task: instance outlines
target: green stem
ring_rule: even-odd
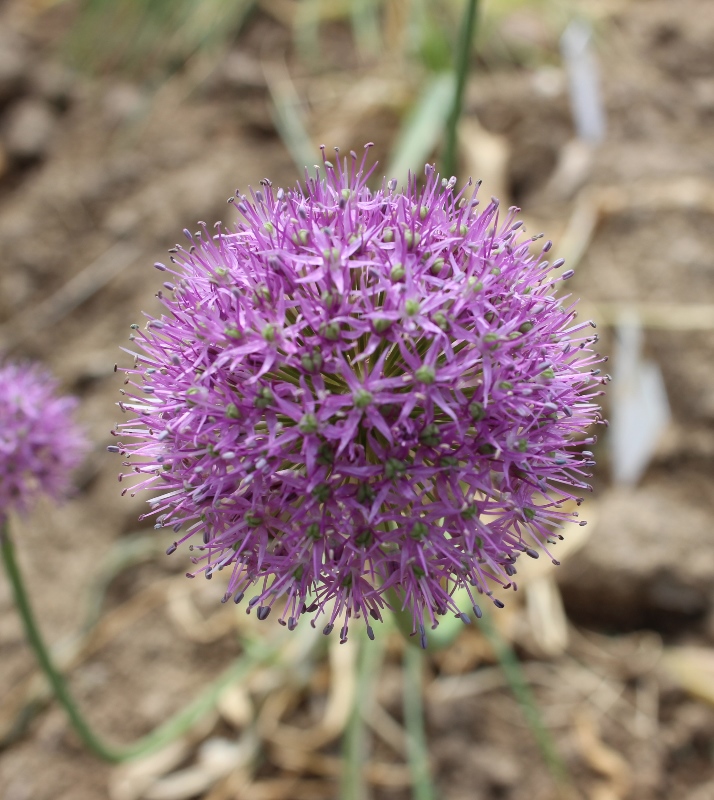
[[[116,762],[120,760],[118,752],[101,741],[94,733],[76,706],[62,677],[54,666],[35,620],[15,556],[14,549],[7,526],[3,525],[0,531],[0,544],[4,566],[10,580],[16,604],[22,620],[28,640],[34,651],[37,659],[49,682],[57,698],[67,713],[74,728],[84,743],[94,754],[107,761]]]
[[[364,781],[365,743],[363,715],[371,700],[372,688],[377,677],[384,650],[384,638],[374,642],[364,642],[364,636],[359,636],[360,653],[358,657],[357,682],[352,710],[343,739],[343,768],[341,776],[340,796],[341,800],[365,800],[366,792]]]
[[[76,732],[89,750],[102,759],[114,763],[131,760],[156,750],[185,733],[214,705],[221,692],[230,684],[245,676],[256,664],[266,660],[272,655],[272,651],[265,649],[255,649],[234,663],[196,699],[176,715],[136,742],[125,747],[117,747],[106,743],[92,729],[75,702],[62,676],[54,665],[36,622],[24,584],[6,523],[0,523],[0,548],[5,569],[10,581],[16,605],[22,620],[27,638],[44,673],[57,699],[65,710]]]
[[[408,736],[408,762],[412,778],[412,797],[416,800],[435,800],[436,794],[432,783],[429,765],[429,758],[424,725],[424,710],[422,696],[422,682],[423,652],[419,649],[407,646],[404,650],[403,704],[405,725]]]
[[[258,649],[257,651],[237,660],[229,667],[202,693],[192,702],[168,720],[134,743],[117,751],[118,761],[128,761],[155,751],[176,739],[189,730],[211,709],[215,706],[222,692],[230,685],[246,677],[257,664],[266,662],[273,654],[272,650]]]
[[[468,70],[470,53],[476,26],[478,0],[466,0],[466,6],[460,32],[461,34],[456,52],[455,65],[455,71],[457,80],[452,109],[446,125],[446,137],[443,161],[443,173],[447,178],[457,174],[457,127],[462,112],[463,98]]]
[[[509,686],[521,708],[526,721],[545,763],[556,782],[563,787],[569,782],[567,770],[556,748],[551,735],[543,721],[537,705],[524,675],[517,657],[512,649],[494,626],[488,613],[484,612],[479,622],[481,630],[493,649]]]

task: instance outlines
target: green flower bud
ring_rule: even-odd
[[[272,404],[274,400],[274,396],[269,387],[261,387],[258,392],[258,394],[254,401],[254,407],[265,409]]]
[[[355,406],[360,409],[364,409],[372,403],[373,399],[372,393],[364,389],[360,388],[355,393],[353,398]]]
[[[413,523],[412,528],[410,532],[410,537],[415,540],[421,540],[428,534],[429,530],[428,526],[423,522],[418,520]]]
[[[399,476],[403,475],[406,470],[406,465],[398,459],[394,458],[389,458],[386,463],[384,469],[386,477],[391,480]]]
[[[404,266],[400,263],[396,263],[392,268],[390,272],[390,277],[393,282],[398,282],[404,279],[405,275],[405,271]]]
[[[320,525],[317,523],[311,523],[306,530],[306,534],[310,539],[316,540],[321,537]]]
[[[330,497],[332,493],[331,487],[326,483],[320,483],[312,490],[312,494],[318,501],[323,503],[327,501]]]
[[[358,486],[356,496],[358,503],[365,504],[370,503],[374,500],[375,494],[372,488],[366,483],[360,483]]]
[[[417,232],[414,232],[407,228],[404,235],[406,245],[408,249],[418,246],[421,240],[421,234]]]
[[[450,323],[446,316],[443,312],[439,311],[434,314],[432,318],[434,323],[444,332],[448,331],[450,327]]]
[[[468,227],[465,223],[461,223],[458,229],[460,237],[465,237],[468,232]],[[457,230],[456,224],[453,224],[450,228],[450,233],[455,234]]]
[[[374,537],[372,531],[369,529],[363,529],[355,538],[355,542],[359,545],[364,547],[369,546],[372,542]]]
[[[434,383],[436,376],[434,368],[427,365],[423,365],[416,370],[415,375],[416,380],[424,384],[430,385]]]
[[[418,300],[414,299],[408,299],[405,303],[405,311],[408,316],[415,316],[419,313],[420,309],[420,304]]]
[[[478,510],[476,505],[470,504],[461,510],[460,515],[464,520],[469,520],[473,519],[478,516]]]
[[[316,433],[319,427],[317,417],[311,413],[305,413],[298,424],[299,431],[307,435]]]
[[[323,323],[320,329],[321,334],[330,341],[336,341],[340,339],[341,329],[339,322],[331,322],[329,323]]]
[[[439,426],[434,423],[429,423],[419,435],[419,439],[422,444],[429,447],[437,447],[441,441]]]
[[[484,418],[485,412],[483,405],[480,402],[474,401],[469,404],[468,410],[471,416],[474,421],[478,421]]]

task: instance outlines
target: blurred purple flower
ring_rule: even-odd
[[[580,499],[592,454],[579,449],[575,439],[601,417],[595,399],[602,383],[589,322],[576,323],[574,304],[553,296],[558,264],[542,260],[550,241],[535,256],[512,209],[501,220],[496,199],[479,212],[477,200],[428,169],[423,189],[412,176],[407,192],[397,192],[393,180],[374,193],[366,187],[365,158],[324,163],[325,178],[306,178],[304,189],[274,191],[267,179],[259,190],[230,199],[244,219],[232,229],[184,231],[190,246],[172,248],[171,267],[155,266],[175,276],[159,296],[168,312],[131,336],[138,347],[123,408],[137,415],[113,432],[132,442],[109,448],[135,458],[125,463],[146,478],[134,488],[163,490],[149,502],[159,524],[185,530],[169,551],[191,538],[196,572],[209,578],[222,569],[230,575],[223,601],[238,601],[255,585],[250,605],[263,620],[280,599],[282,623],[293,629],[302,613],[324,616],[326,634],[338,623],[344,640],[350,618],[381,619],[387,590],[393,590],[421,633],[449,610],[467,620],[451,595],[464,586],[476,608],[476,595],[513,582],[516,558],[524,552],[533,557],[555,540],[553,531],[578,514],[562,510],[562,502]]]
[[[80,463],[87,446],[84,435],[71,417],[77,403],[75,398],[57,396],[57,383],[48,371],[36,364],[22,363],[0,363],[0,524],[11,511],[25,513],[38,494],[46,494],[55,499],[61,499],[70,488],[71,470]]]

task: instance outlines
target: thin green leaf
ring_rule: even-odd
[[[321,18],[321,0],[302,0],[297,6],[294,23],[293,36],[298,52],[305,61],[315,61],[320,55],[320,43],[319,34]]]
[[[544,722],[516,655],[508,643],[500,634],[492,622],[489,612],[485,610],[479,622],[481,630],[493,649],[506,679],[515,698],[521,707],[525,719],[547,767],[556,782],[561,786],[567,786],[569,782],[567,769]]]
[[[432,781],[429,763],[429,753],[425,735],[422,677],[424,656],[422,651],[414,647],[406,646],[404,653],[403,669],[404,718],[408,739],[408,763],[412,778],[412,797],[416,800],[436,800],[436,794]]]
[[[353,33],[359,54],[362,58],[367,59],[374,57],[382,50],[382,40],[378,4],[378,0],[351,0],[350,11]]]
[[[364,710],[368,708],[379,673],[384,654],[386,636],[382,636],[374,641],[366,641],[363,630],[359,633],[359,659],[357,669],[357,683],[353,706],[348,724],[344,734],[342,747],[343,767],[341,776],[340,795],[341,800],[365,800],[367,793],[364,777],[364,765],[366,758],[365,728],[363,718]]]
[[[299,98],[286,70],[279,76],[274,72],[266,75],[272,102],[272,115],[276,129],[292,158],[300,174],[306,167],[310,167],[319,161],[317,151],[311,140],[304,121]]]
[[[120,4],[114,0],[83,0],[79,7],[76,23],[68,35],[66,45],[70,59],[80,67],[91,72],[118,70],[142,78],[151,77],[154,70],[170,71],[182,65],[196,52],[210,48],[212,53],[217,53],[237,35],[258,0],[123,0]]]
[[[428,83],[402,126],[393,148],[393,155],[387,171],[388,177],[397,179],[401,184],[406,182],[408,171],[420,171],[439,141],[452,108],[456,82],[455,74],[447,72],[435,76]]]

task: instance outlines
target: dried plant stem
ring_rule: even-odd
[[[466,0],[466,6],[462,23],[460,27],[460,38],[456,52],[455,68],[456,80],[456,85],[451,113],[447,122],[443,163],[443,173],[447,178],[457,173],[457,129],[462,110],[463,101],[472,43],[475,34],[478,4],[477,0]]]
[[[408,762],[412,777],[412,797],[416,800],[435,800],[436,795],[432,782],[429,765],[429,758],[424,725],[424,712],[422,683],[423,653],[418,647],[406,646],[404,652],[403,669],[404,717],[406,730],[408,735]]]
[[[4,567],[9,579],[18,611],[21,617],[27,638],[44,673],[57,699],[65,710],[76,732],[88,749],[101,759],[113,763],[128,761],[157,750],[190,730],[203,715],[214,706],[221,692],[230,684],[244,677],[256,664],[269,660],[273,654],[273,650],[266,648],[257,648],[235,662],[202,694],[168,721],[134,743],[124,747],[116,747],[108,744],[96,734],[79,709],[62,676],[56,668],[37,624],[24,584],[6,522],[0,524],[0,547]]]

